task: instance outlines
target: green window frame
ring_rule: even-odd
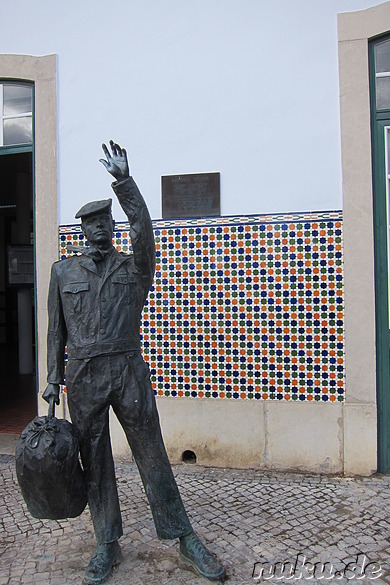
[[[390,34],[369,42],[370,99],[371,103],[372,167],[373,197],[374,235],[375,265],[375,304],[376,326],[377,384],[378,440],[378,472],[390,473],[390,305],[389,301],[390,297]]]
[[[34,130],[34,84],[30,82],[25,82],[0,79],[0,154],[10,154],[14,152],[33,152]]]

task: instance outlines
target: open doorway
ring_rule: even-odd
[[[32,152],[34,214],[35,288],[36,341],[35,354],[37,363],[35,376],[37,384],[36,395],[32,391],[34,415],[36,410],[36,399],[42,414],[47,414],[47,403],[39,396],[46,385],[46,353],[47,311],[46,307],[51,265],[58,259],[58,203],[57,196],[58,184],[57,161],[57,55],[36,56],[0,54],[0,87],[4,91],[0,94],[3,100],[0,104],[0,158]],[[0,419],[10,421],[10,412],[5,414],[5,404],[1,401],[6,385],[5,366],[1,364],[0,381]],[[0,434],[0,453],[12,453],[12,446],[17,435]],[[6,250],[0,243],[0,271],[3,275]],[[27,91],[20,91],[11,85],[30,89],[30,96],[27,100]],[[0,305],[0,314],[5,315],[5,305]],[[0,242],[5,237],[0,224]],[[25,409],[17,408],[18,416]],[[3,180],[0,176],[0,188]],[[30,419],[32,415],[28,414],[26,418]]]
[[[10,91],[4,91],[2,107],[2,121],[3,129],[0,153],[0,373],[0,434],[19,434],[37,413],[37,396],[35,331],[34,239],[34,198],[32,137],[25,136],[26,124],[26,115],[18,113],[17,109],[26,108],[26,87],[8,84]],[[6,117],[7,110],[12,112]],[[24,147],[17,146],[19,141]]]

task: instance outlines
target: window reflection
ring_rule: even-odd
[[[377,110],[390,109],[390,41],[388,40],[375,45],[375,63],[376,85],[376,106]]]
[[[3,125],[3,143],[5,146],[32,143],[32,116],[27,116],[25,117],[13,118],[5,119]]]
[[[32,144],[32,120],[33,98],[33,88],[32,84],[17,85],[9,82],[0,84],[0,146],[12,146]]]
[[[387,41],[380,43],[375,46],[375,65],[376,73],[386,72],[390,72],[390,41]]]
[[[27,86],[9,85],[4,84],[4,116],[12,116],[20,114],[30,113],[32,110],[32,88]]]
[[[376,95],[377,109],[380,110],[386,109],[390,109],[390,76],[388,77],[377,78],[376,83],[377,84],[376,89]]]

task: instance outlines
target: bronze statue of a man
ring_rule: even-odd
[[[149,368],[142,358],[139,334],[142,310],[153,280],[155,265],[155,247],[151,219],[143,198],[129,172],[126,150],[110,140],[111,151],[103,144],[105,158],[100,161],[115,179],[112,187],[129,221],[133,252],[130,256],[116,251],[112,244],[114,223],[111,213],[111,199],[87,203],[76,214],[89,245],[78,249],[83,253],[55,263],[52,268],[48,300],[49,323],[48,330],[48,385],[43,396],[48,402],[53,395],[58,405],[60,387],[64,382],[64,350],[67,345],[68,359],[66,371],[67,398],[72,421],[79,435],[81,456],[88,490],[88,500],[97,542],[97,546],[86,571],[84,581],[88,584],[98,584],[107,578],[120,555],[119,539],[123,533],[109,432],[109,410],[110,404],[124,430],[139,470],[151,508],[158,536],[162,539],[180,538],[180,554],[203,576],[211,580],[224,580],[225,571],[218,559],[206,548],[193,531],[182,502],[163,443]]]

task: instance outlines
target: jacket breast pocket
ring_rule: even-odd
[[[112,278],[111,283],[111,297],[116,303],[129,305],[133,296],[134,290],[135,285],[136,287],[136,280],[128,275],[117,275]]]
[[[88,282],[77,282],[73,283],[69,283],[65,284],[62,288],[62,296],[64,305],[69,307],[74,313],[79,313],[83,310],[83,306],[85,302],[85,296],[89,290],[90,287]]]

